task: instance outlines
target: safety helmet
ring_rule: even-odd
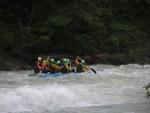
[[[81,60],[81,64],[82,62],[84,65],[85,61],[86,60]]]
[[[43,60],[43,63],[47,61],[45,60]]]
[[[57,64],[60,64],[62,62],[58,61],[57,60]]]
[[[55,59],[50,59],[50,63],[51,61],[53,64],[54,60]]]
[[[69,63],[71,61],[69,60],[71,59],[65,59],[68,61],[65,61]]]
[[[43,59],[40,57],[38,57],[38,61],[41,61]]]
[[[68,60],[65,58],[63,58],[63,62],[66,62]]]

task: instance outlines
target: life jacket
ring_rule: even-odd
[[[34,69],[39,69],[38,66],[39,63],[39,67],[40,65],[42,68],[42,63],[38,61],[36,61],[34,65]]]
[[[50,63],[49,68],[51,70],[56,70],[54,69],[56,68],[52,67],[52,63]]]
[[[39,68],[37,66],[38,61],[37,60],[34,64],[34,69],[35,69]]]
[[[76,71],[79,73],[83,72],[82,64],[79,64],[77,67]]]

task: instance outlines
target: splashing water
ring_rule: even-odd
[[[32,77],[28,77],[28,74],[32,73],[32,71],[17,71],[19,72],[11,71],[1,71],[0,74],[0,113],[149,113],[150,109],[149,107],[150,101],[145,95],[146,91],[142,87],[150,82],[150,65],[146,65],[142,66],[137,64],[131,64],[127,65],[116,66],[106,65],[96,65],[92,66],[98,73],[93,75],[86,73],[75,74],[64,75],[66,76],[51,77],[39,78],[36,76]]]

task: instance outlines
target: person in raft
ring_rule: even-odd
[[[43,60],[42,67],[42,73],[46,73],[45,74],[49,72],[48,69],[48,64],[49,64],[47,60]]]
[[[56,64],[54,59],[50,59],[49,70],[49,72],[53,74],[59,72],[61,72],[59,71],[63,68],[62,67]]]
[[[77,56],[75,61],[76,67],[77,65],[76,72],[80,73],[86,71],[84,70],[89,70],[90,68],[85,64],[85,60],[81,60],[81,62],[79,62],[79,57]]]
[[[65,58],[63,58],[63,62],[62,66],[63,66],[61,70],[62,73],[66,73],[71,72],[73,71],[69,68],[69,60]]]
[[[57,66],[61,68],[56,70],[58,72],[56,73],[61,72],[62,66],[63,68],[61,61],[59,59],[56,63]]]
[[[42,57],[38,57],[38,60],[35,62],[34,67],[34,72],[37,73],[47,73],[47,71],[45,69],[47,66],[49,59],[49,57],[45,60],[42,61]]]
[[[35,62],[34,67],[34,71],[35,73],[39,73],[42,69],[42,58],[40,57],[37,58],[39,59]]]

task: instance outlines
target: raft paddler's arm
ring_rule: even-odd
[[[46,65],[45,61],[43,64],[42,62],[42,67],[43,69]]]
[[[78,65],[79,65],[80,62],[78,60],[78,55],[75,61],[75,64]]]
[[[48,55],[48,58],[46,60],[46,64],[49,63],[50,57]]]
[[[50,60],[49,55],[48,57],[44,63],[42,63],[42,68],[44,68],[49,62],[49,58]]]
[[[70,66],[69,68],[68,63],[66,63],[64,64],[66,69],[71,71]]]
[[[88,70],[90,69],[88,66],[83,64],[82,67],[83,69]]]
[[[61,70],[59,69],[63,68],[56,65],[57,64],[52,64],[51,66],[55,69]]]

